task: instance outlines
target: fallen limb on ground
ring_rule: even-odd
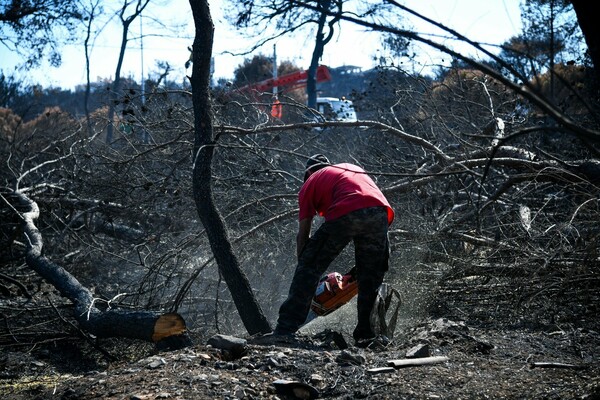
[[[551,368],[572,369],[576,369],[576,370],[588,368],[587,367],[586,365],[580,365],[564,363],[554,362],[534,362],[530,363],[530,369],[537,368]]]
[[[417,366],[429,365],[441,363],[448,361],[448,357],[444,356],[433,356],[435,357],[430,357],[407,359],[389,360],[387,365],[396,368],[401,368]]]
[[[82,329],[94,336],[100,338],[119,337],[143,340],[153,342],[162,350],[189,347],[191,343],[183,317],[176,313],[164,313],[156,311],[120,309],[108,309],[104,311],[95,306],[98,300],[90,290],[82,285],[77,279],[61,266],[53,262],[42,254],[43,244],[42,234],[34,223],[40,213],[38,204],[21,192],[11,192],[16,201],[14,210],[18,210],[23,226],[23,233],[27,239],[28,248],[25,257],[27,265],[73,303],[74,316]]]

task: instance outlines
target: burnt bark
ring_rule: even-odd
[[[199,217],[206,230],[213,254],[246,329],[251,334],[271,332],[271,328],[256,300],[249,282],[242,270],[233,250],[224,221],[215,204],[212,188],[212,162],[215,143],[212,121],[213,116],[209,89],[210,73],[214,28],[207,0],[190,0],[196,30],[193,46],[191,84],[195,126],[195,135],[193,169],[193,194]]]

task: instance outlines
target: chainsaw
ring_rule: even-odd
[[[356,267],[354,267],[344,275],[337,272],[330,273],[321,278],[318,285],[312,300],[310,310],[303,326],[318,317],[328,315],[347,303],[358,293],[358,283],[355,277]],[[401,301],[400,295],[398,291],[387,283],[382,283],[377,291],[377,295],[370,319],[375,331],[389,338],[393,338],[396,327]]]
[[[308,317],[307,322],[319,316],[324,316],[331,313],[350,301],[358,293],[358,283],[355,277],[355,267],[343,275],[337,272],[332,272],[326,275],[320,280],[311,303],[311,312]]]

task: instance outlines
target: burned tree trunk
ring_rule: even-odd
[[[215,142],[213,137],[212,114],[209,91],[210,71],[210,64],[212,53],[214,26],[210,14],[208,2],[204,0],[190,0],[196,31],[193,47],[191,83],[195,126],[195,138],[193,166],[193,193],[196,206],[200,219],[206,230],[210,245],[220,270],[226,282],[243,323],[250,334],[265,333],[271,330],[268,322],[256,300],[247,278],[241,269],[239,263],[233,251],[224,221],[217,208],[213,197],[211,173]]]
[[[35,224],[35,220],[39,217],[39,209],[36,203],[21,192],[13,193],[19,204],[16,209],[20,211],[23,227],[23,233],[27,240],[26,263],[36,272],[59,291],[61,295],[72,301],[74,305],[74,316],[83,330],[97,337],[119,337],[143,340],[158,343],[168,343],[168,347],[173,348],[185,347],[191,343],[187,336],[185,322],[179,314],[171,313],[165,314],[149,311],[132,311],[115,309],[106,311],[102,311],[93,306],[96,300],[90,290],[82,286],[79,281],[63,268],[42,255],[43,243],[42,236]]]

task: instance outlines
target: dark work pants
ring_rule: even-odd
[[[333,221],[326,221],[314,234],[301,252],[296,270],[290,287],[288,297],[280,307],[276,333],[295,333],[306,319],[312,299],[320,279],[331,263],[352,239],[355,247],[356,278],[358,283],[358,297],[357,302],[358,322],[353,334],[355,340],[375,337],[370,321],[370,315],[376,298],[377,290],[381,284],[388,267],[389,252],[387,211],[386,207],[371,207],[352,212]]]

